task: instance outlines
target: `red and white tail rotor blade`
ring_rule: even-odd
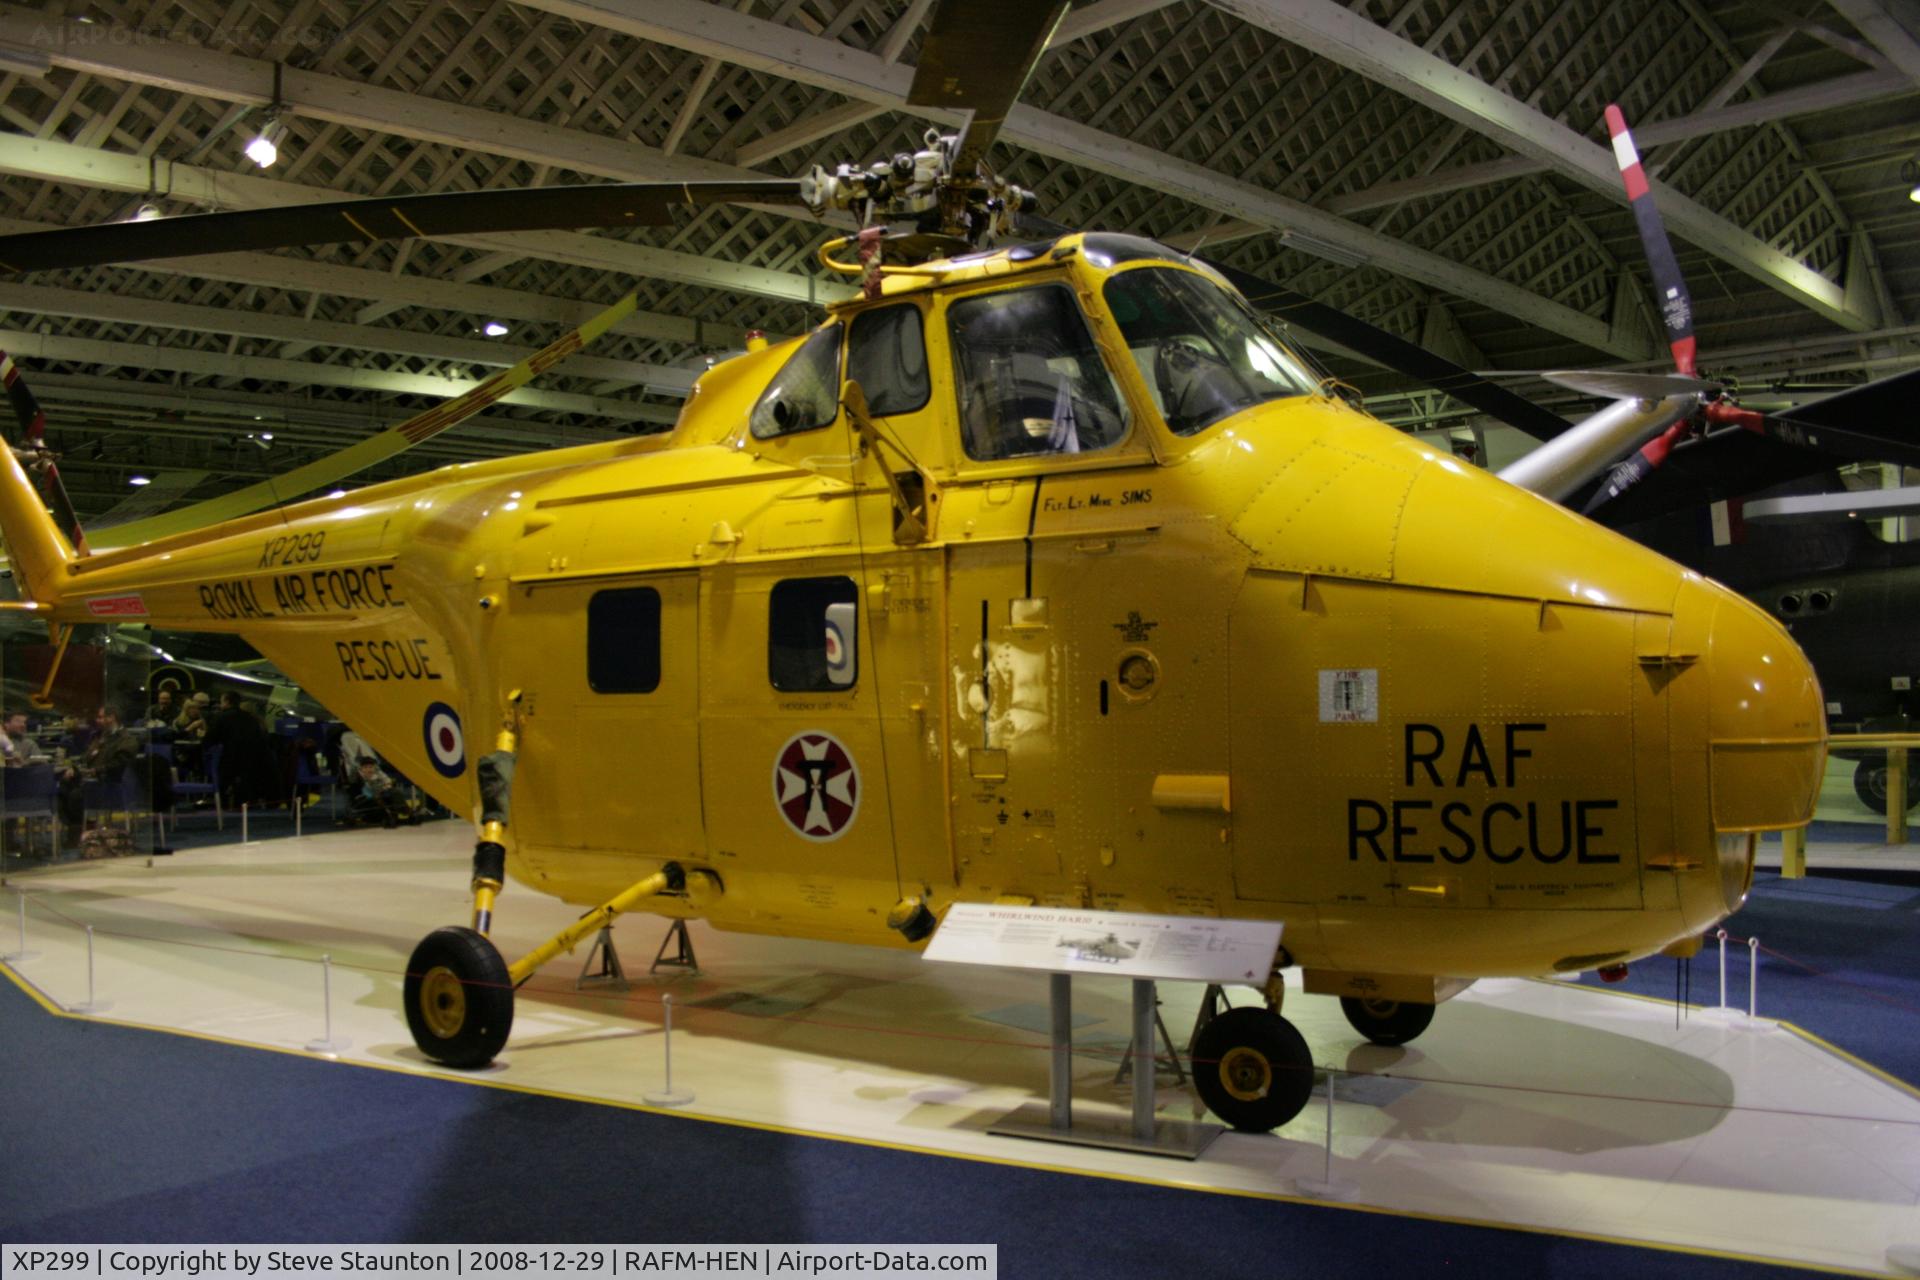
[[[1659,307],[1677,371],[1688,376],[1695,373],[1695,341],[1691,300],[1653,198],[1650,186],[1620,108],[1612,103],[1605,108],[1605,119],[1655,286]]]

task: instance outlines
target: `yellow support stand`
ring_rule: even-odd
[[[614,918],[645,898],[665,892],[677,892],[685,887],[685,874],[677,864],[670,863],[660,871],[645,878],[604,904],[590,911],[527,955],[509,966],[509,976],[516,987],[548,960],[564,951],[569,951],[581,940],[604,927]]]
[[[1806,874],[1806,860],[1807,828],[1803,826],[1782,831],[1782,863],[1781,874],[1783,878],[1804,878]]]
[[[1906,843],[1908,836],[1907,805],[1908,795],[1908,749],[1903,745],[1889,747],[1887,753],[1887,845],[1901,845]]]

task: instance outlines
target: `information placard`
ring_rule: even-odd
[[[927,960],[1064,973],[1106,973],[1133,978],[1262,984],[1267,978],[1283,932],[1281,922],[1109,912],[1069,908],[963,903],[951,906],[924,954]]]

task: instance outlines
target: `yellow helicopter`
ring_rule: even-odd
[[[723,362],[701,377],[670,435],[457,466],[103,553],[76,555],[10,450],[0,468],[0,524],[29,608],[61,634],[102,617],[240,634],[444,803],[477,821],[473,922],[429,933],[409,962],[404,1010],[421,1051],[453,1067],[489,1062],[509,1037],[516,984],[630,908],[741,931],[906,947],[924,942],[952,903],[1005,902],[1284,921],[1265,1004],[1214,1017],[1194,1047],[1200,1095],[1230,1125],[1268,1130],[1299,1112],[1311,1086],[1311,1052],[1280,1012],[1280,968],[1301,965],[1306,990],[1338,995],[1356,1029],[1386,1044],[1412,1039],[1465,979],[1589,970],[1688,945],[1745,897],[1758,833],[1808,822],[1825,758],[1823,704],[1809,666],[1786,633],[1746,600],[1558,506],[1387,428],[1335,393],[1215,270],[1140,237],[1080,232],[994,247],[1025,198],[979,164],[1025,68],[972,98],[975,126],[907,158],[791,184],[588,188],[598,213],[548,192],[426,197],[156,222],[4,240],[0,260],[19,267],[437,230],[462,217],[517,227],[639,221],[673,200],[798,198],[815,207],[923,217],[911,235],[868,232],[827,245],[822,260],[865,286],[812,333]],[[507,962],[486,936],[507,879],[594,909],[532,954]],[[959,73],[939,62],[960,5],[937,12],[922,75],[950,102]],[[1014,35],[1037,53],[1063,4]]]

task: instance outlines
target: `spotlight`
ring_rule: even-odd
[[[263,169],[271,166],[278,160],[280,144],[287,138],[288,128],[278,117],[272,117],[255,137],[246,146],[245,155]]]
[[[140,487],[149,485],[153,482],[150,477],[143,475],[136,475],[129,477],[128,482],[131,486]]]
[[[1920,156],[1906,160],[1902,165],[1900,172],[1901,179],[1910,186],[1909,198],[1912,202],[1920,203]]]
[[[136,222],[142,222],[154,220],[163,216],[160,208],[150,200],[140,205],[133,215],[132,220]]]
[[[485,336],[496,338],[507,336],[510,332],[509,326],[497,320],[490,320],[483,326],[482,331]]]

